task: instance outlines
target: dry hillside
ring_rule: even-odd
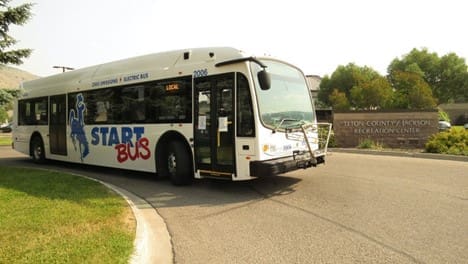
[[[0,89],[17,89],[19,86],[21,82],[36,79],[40,77],[35,75],[34,75],[28,72],[15,68],[3,65],[0,65]]]

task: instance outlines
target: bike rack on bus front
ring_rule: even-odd
[[[331,123],[308,123],[300,126],[300,129],[286,129],[286,137],[291,140],[300,141],[304,143],[307,147],[307,151],[298,151],[300,150],[293,151],[293,158],[297,163],[298,168],[307,168],[325,162],[325,156],[327,155],[329,140],[330,140],[332,125]]]

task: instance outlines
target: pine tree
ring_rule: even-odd
[[[18,65],[23,63],[22,59],[29,57],[32,51],[31,49],[27,49],[7,50],[9,48],[17,43],[17,40],[12,37],[8,34],[11,24],[20,26],[25,24],[29,20],[32,15],[31,11],[33,4],[29,3],[24,4],[17,7],[13,7],[7,6],[11,0],[0,0],[0,64],[13,64]]]

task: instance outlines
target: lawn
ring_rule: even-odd
[[[7,134],[3,135],[0,133],[0,146],[11,146],[12,141],[11,136],[11,134]]]
[[[135,236],[135,220],[131,210],[124,199],[99,183],[88,179],[63,173],[21,168],[0,167],[0,263],[128,263],[130,257],[133,250],[133,243]]]

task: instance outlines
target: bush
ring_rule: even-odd
[[[2,124],[6,121],[8,120],[8,114],[6,110],[2,107],[0,105],[0,124]]]
[[[429,138],[428,142],[425,145],[425,150],[430,153],[436,153],[458,155],[463,155],[468,156],[468,130],[452,128],[452,129],[435,134]]]
[[[451,121],[449,116],[447,112],[443,111],[440,107],[438,110],[439,120],[442,121],[446,121],[450,123]]]
[[[319,148],[324,148],[324,145],[326,141],[328,134],[328,128],[324,126],[319,126],[319,130],[318,131],[319,135],[319,139],[320,145],[319,143]],[[330,135],[328,146],[330,148],[337,147],[335,140],[334,133],[333,129],[332,128]]]
[[[374,142],[373,140],[369,139],[363,139],[365,140],[361,140],[359,145],[358,146],[359,149],[369,149],[382,150],[384,148],[382,144],[378,142]]]

